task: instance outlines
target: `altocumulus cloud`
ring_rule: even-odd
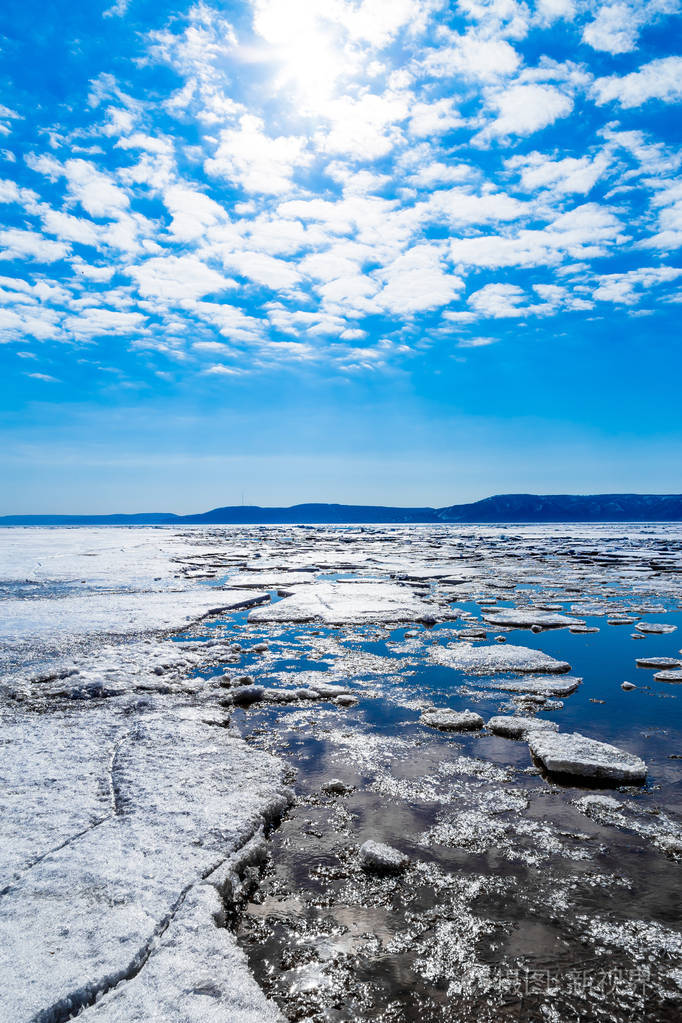
[[[67,104],[19,87],[0,110],[2,206],[0,340],[90,350],[119,338],[120,346],[163,377],[165,359],[184,375],[220,380],[305,364],[312,373],[389,373],[425,355],[432,343],[471,351],[491,345],[495,321],[587,317],[610,306],[629,315],[673,301],[682,231],[682,196],[673,127],[682,97],[682,56],[659,48],[680,29],[678,1],[506,0],[318,0],[242,0],[231,4],[191,3],[164,22],[141,21],[134,4],[119,0],[101,13],[98,32],[115,39],[116,60],[102,70],[94,43],[90,75],[76,79]],[[88,38],[78,42],[87,63]]]

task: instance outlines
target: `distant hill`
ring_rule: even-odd
[[[631,494],[581,495],[537,495],[515,494],[494,496],[474,503],[453,506],[437,510],[440,521],[477,523],[492,522],[594,522],[633,521],[682,521],[682,495],[649,495]]]
[[[517,494],[493,496],[480,501],[437,509],[310,503],[284,508],[267,508],[256,506],[228,506],[193,515],[180,516],[169,513],[148,513],[104,515],[20,515],[0,517],[0,526],[167,525],[216,524],[281,524],[442,523],[642,522],[682,521],[682,495],[609,494],[605,495],[538,495]]]

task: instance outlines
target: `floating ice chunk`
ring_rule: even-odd
[[[573,634],[590,634],[597,633],[601,630],[595,626],[580,625],[576,625],[569,628],[569,632]]]
[[[669,657],[644,657],[636,659],[636,666],[642,668],[667,669],[672,669],[682,667],[682,661],[678,659]]]
[[[582,678],[570,676],[560,680],[550,677],[540,677],[517,680],[513,679],[506,680],[494,679],[490,684],[493,689],[524,695],[522,696],[545,698],[550,697],[561,697],[571,695],[582,682]]]
[[[504,672],[539,673],[564,673],[570,671],[570,664],[556,659],[540,651],[521,646],[505,645],[490,645],[474,646],[469,643],[456,643],[447,647],[435,646],[429,651],[429,658],[432,662],[463,671],[481,674]]]
[[[599,779],[612,782],[635,783],[643,782],[647,775],[647,766],[639,757],[608,744],[589,738],[578,733],[551,733],[535,731],[529,735],[528,742],[531,752],[550,773]]]
[[[553,612],[545,611],[533,608],[524,608],[508,609],[498,609],[493,612],[484,612],[483,616],[486,621],[496,626],[506,626],[520,628],[530,628],[535,625],[545,628],[560,628],[572,626],[580,626],[584,624],[581,619]]]
[[[359,702],[357,697],[351,693],[347,693],[335,697],[333,702],[340,707],[348,707],[355,706]]]
[[[237,706],[248,706],[252,704],[263,700],[266,692],[264,687],[256,685],[243,685],[235,689],[222,700],[223,705],[233,704]]]
[[[360,864],[365,871],[380,873],[397,873],[406,869],[409,864],[409,857],[389,845],[371,840],[367,840],[360,848],[358,855]]]
[[[341,696],[350,695],[349,690],[343,686],[314,681],[308,681],[308,688],[314,691],[322,697],[333,698]]]
[[[622,803],[610,796],[598,795],[587,795],[576,800],[576,806],[585,813],[611,811],[619,811],[622,807]]]
[[[487,726],[493,733],[507,738],[520,739],[525,739],[529,733],[535,730],[541,730],[558,731],[558,724],[550,720],[516,716],[495,716],[488,721]]]
[[[632,691],[636,689],[636,686],[632,683],[628,681],[621,682],[621,688],[625,691]]]
[[[363,622],[396,623],[414,621],[434,621],[445,616],[438,606],[415,596],[409,588],[388,582],[318,582],[295,591],[292,595],[266,607],[256,609],[249,614],[249,622],[300,622],[319,621],[329,624],[341,624]],[[453,617],[449,612],[445,617]]]
[[[645,634],[665,634],[672,633],[678,629],[676,625],[664,623],[658,623],[638,622],[635,626],[636,630]]]
[[[674,669],[670,670],[665,670],[657,672],[653,675],[654,680],[669,683],[682,683],[682,669]]]
[[[423,711],[420,718],[420,723],[443,731],[470,730],[476,730],[482,728],[484,723],[483,718],[478,714],[469,710],[459,712],[446,708]]]
[[[607,624],[616,626],[617,625],[630,625],[635,624],[636,619],[626,616],[613,616],[608,618],[607,619]]]
[[[315,701],[321,699],[320,695],[314,690],[307,688],[295,688],[297,689],[271,690],[264,690],[262,699],[271,703],[289,703],[310,700]]]

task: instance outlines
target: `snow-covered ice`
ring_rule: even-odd
[[[206,898],[198,890],[234,861],[234,867],[250,842],[261,842],[264,828],[284,810],[291,799],[278,762],[247,747],[224,730],[156,712],[135,721],[106,712],[98,721],[88,713],[37,716],[20,711],[2,729],[15,740],[2,744],[4,779],[12,776],[17,748],[29,773],[21,778],[19,799],[12,783],[3,787],[4,848],[13,851],[4,871],[4,896],[0,901],[0,941],[12,968],[3,991],[5,1011],[11,1020],[65,1019],[67,1011],[92,1006],[91,1012],[107,1014],[107,991],[117,1002],[116,1020],[128,1019],[127,998],[152,1017],[156,1010],[151,975],[157,968],[163,974],[178,912],[193,913],[206,933],[206,942],[182,939],[183,923],[177,923],[183,954],[175,956],[177,1012],[199,1023],[207,1001],[196,997],[197,976],[206,976],[201,946],[228,947],[229,935],[212,938],[213,914],[201,910],[220,904],[215,895]],[[260,1010],[274,1017],[234,949],[220,1008],[236,1019],[253,1020]],[[151,969],[146,981],[125,989],[143,968]]]
[[[668,670],[656,671],[653,677],[655,681],[659,681],[669,683],[682,683],[682,669],[672,669]]]
[[[530,648],[508,644],[502,645],[481,645],[475,646],[470,643],[457,643],[444,647],[439,645],[433,647],[429,653],[429,658],[432,662],[462,671],[481,674],[510,672],[531,673],[564,673],[570,671],[570,664]]]
[[[528,734],[528,745],[533,754],[550,773],[628,784],[645,782],[647,774],[647,767],[643,760],[637,756],[606,743],[591,739],[578,733],[551,733],[536,730]]]
[[[294,591],[291,595],[269,606],[251,611],[249,621],[255,623],[286,622],[319,622],[331,625],[351,623],[378,622],[383,624],[413,621],[434,620],[442,615],[438,606],[414,596],[410,589],[395,583],[385,582],[318,582]]]
[[[419,723],[444,731],[461,731],[476,730],[482,728],[484,723],[483,718],[478,714],[469,710],[457,711],[446,708],[434,708],[422,712]]]
[[[367,840],[361,846],[358,854],[359,862],[363,869],[369,872],[386,873],[395,873],[406,869],[409,863],[409,858],[398,850],[386,844],[372,840]]]
[[[581,619],[567,615],[543,610],[530,607],[510,609],[504,608],[484,612],[483,617],[485,621],[495,626],[504,626],[522,628],[529,628],[535,625],[545,628],[556,628],[581,627],[585,624]]]
[[[499,715],[491,718],[487,723],[488,729],[495,734],[508,738],[519,739],[525,739],[531,731],[540,730],[558,731],[558,723],[547,719],[531,718],[520,716],[503,716]]]

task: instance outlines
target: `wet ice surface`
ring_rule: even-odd
[[[12,956],[11,1019],[63,1020],[75,1012],[117,1023],[132,1020],[311,1020],[454,1021],[678,1020],[682,987],[678,879],[682,853],[680,688],[657,675],[680,655],[679,611],[682,594],[682,530],[677,526],[277,528],[3,531],[2,593],[29,634],[1,631],[3,860],[0,930]],[[548,774],[528,747],[578,734],[647,763],[647,781],[619,787],[615,779]],[[359,850],[370,841],[407,856],[399,871],[368,871]],[[491,727],[446,731],[427,725],[467,711]],[[264,839],[288,803],[287,780],[297,798],[279,826]]]

